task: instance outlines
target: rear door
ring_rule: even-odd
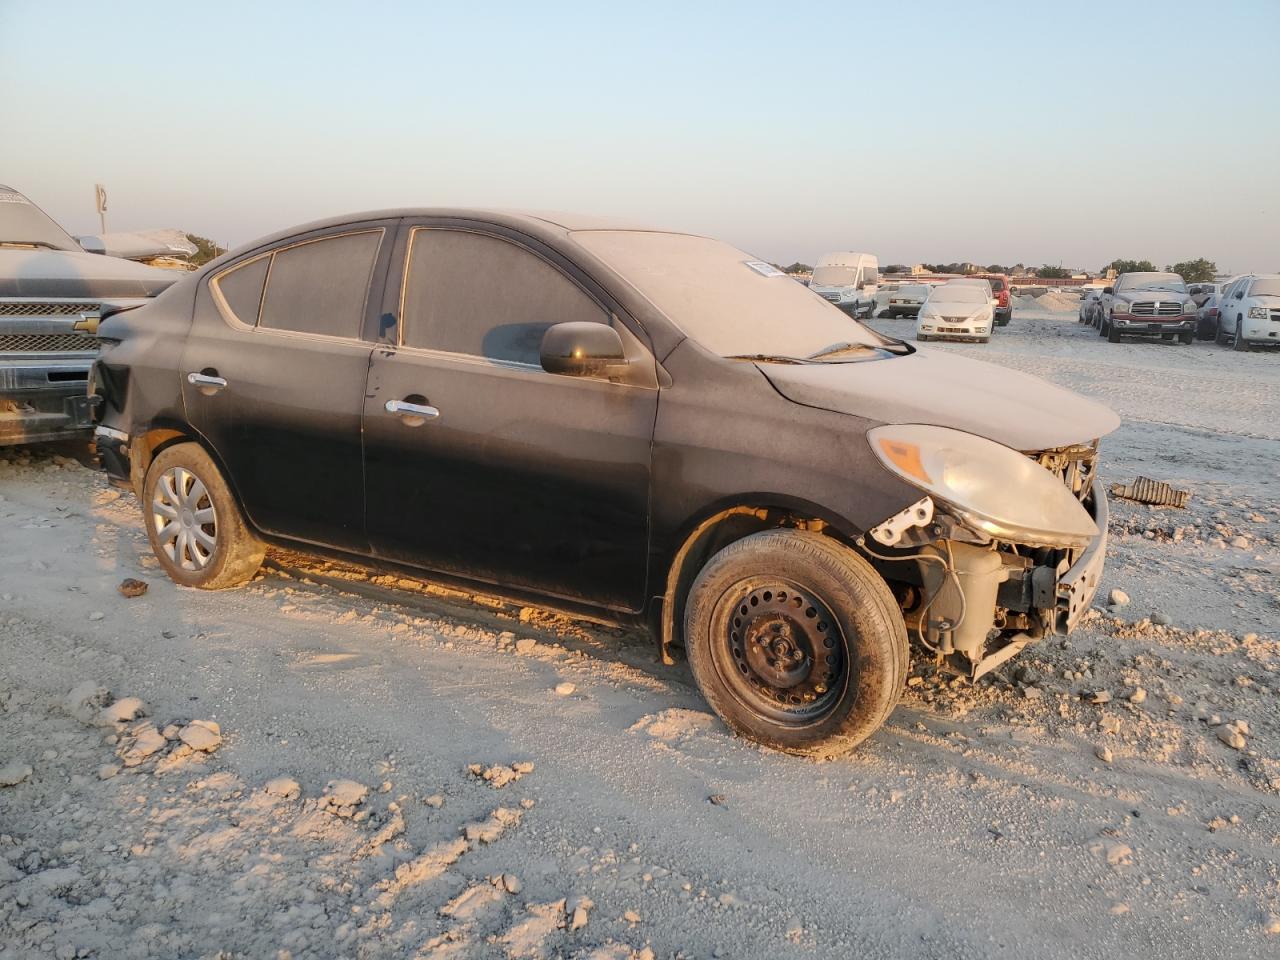
[[[197,295],[196,313],[180,371],[188,419],[212,446],[253,525],[266,533],[344,550],[366,552],[361,422],[371,343],[365,331],[373,328],[396,221],[380,221],[346,225],[296,238],[243,259],[208,279]]]
[[[654,361],[646,342],[619,320],[607,295],[557,254],[527,237],[500,229],[445,227],[428,221],[407,225],[393,271],[400,270],[398,344],[379,345],[372,358],[364,415],[368,531],[376,555],[452,575],[619,609],[636,610],[644,604],[648,543],[651,444],[658,399]],[[549,325],[567,320],[610,324],[620,331],[634,375],[623,382],[550,374],[539,366],[540,339]],[[439,416],[426,418],[388,411],[387,402],[434,408]]]

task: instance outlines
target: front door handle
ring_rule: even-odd
[[[221,377],[198,372],[190,372],[187,377],[188,383],[199,388],[204,395],[210,396],[227,386],[227,380]]]
[[[385,410],[389,413],[400,416],[405,424],[411,426],[420,426],[428,420],[437,419],[440,415],[440,411],[435,407],[428,405],[399,400],[388,400],[385,404]]]

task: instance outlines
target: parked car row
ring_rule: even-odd
[[[1120,274],[1111,286],[1083,293],[1077,320],[1090,324],[1113,343],[1125,337],[1156,337],[1189,345],[1193,339],[1214,340],[1221,345],[1232,344],[1237,351],[1246,351],[1257,345],[1280,344],[1280,275],[1241,275],[1224,284],[1204,283],[1188,286],[1178,274],[1151,272]]]

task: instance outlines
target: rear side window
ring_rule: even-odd
[[[583,321],[609,323],[609,314],[559,269],[523,247],[496,237],[445,229],[420,228],[413,231],[403,292],[402,318],[403,344],[409,346],[538,366],[542,336],[548,327],[559,322]]]
[[[236,320],[248,326],[257,325],[262,295],[271,257],[266,256],[242,264],[218,276],[213,282],[227,307]]]
[[[261,311],[260,326],[264,328],[344,338],[358,338],[364,316],[371,277],[382,232],[378,229],[310,241],[277,250],[273,255]]]

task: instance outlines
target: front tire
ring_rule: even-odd
[[[247,527],[242,513],[219,470],[202,447],[192,441],[167,447],[152,461],[144,480],[142,501],[148,538],[156,557],[169,577],[181,585],[206,589],[222,589],[236,586],[250,579],[261,566],[265,548]]]
[[[1121,342],[1121,334],[1110,321],[1105,324],[1105,334],[1109,343],[1117,343]]]
[[[1236,323],[1234,339],[1232,345],[1233,352],[1248,352],[1250,348],[1248,341],[1244,338],[1242,326],[1242,319],[1238,318]]]
[[[685,640],[693,676],[712,709],[737,733],[771,748],[815,758],[830,758],[850,751],[882,726],[897,702],[905,683],[910,652],[901,611],[886,583],[864,559],[849,548],[820,534],[777,528],[739,539],[713,556],[694,581],[685,610]]]

